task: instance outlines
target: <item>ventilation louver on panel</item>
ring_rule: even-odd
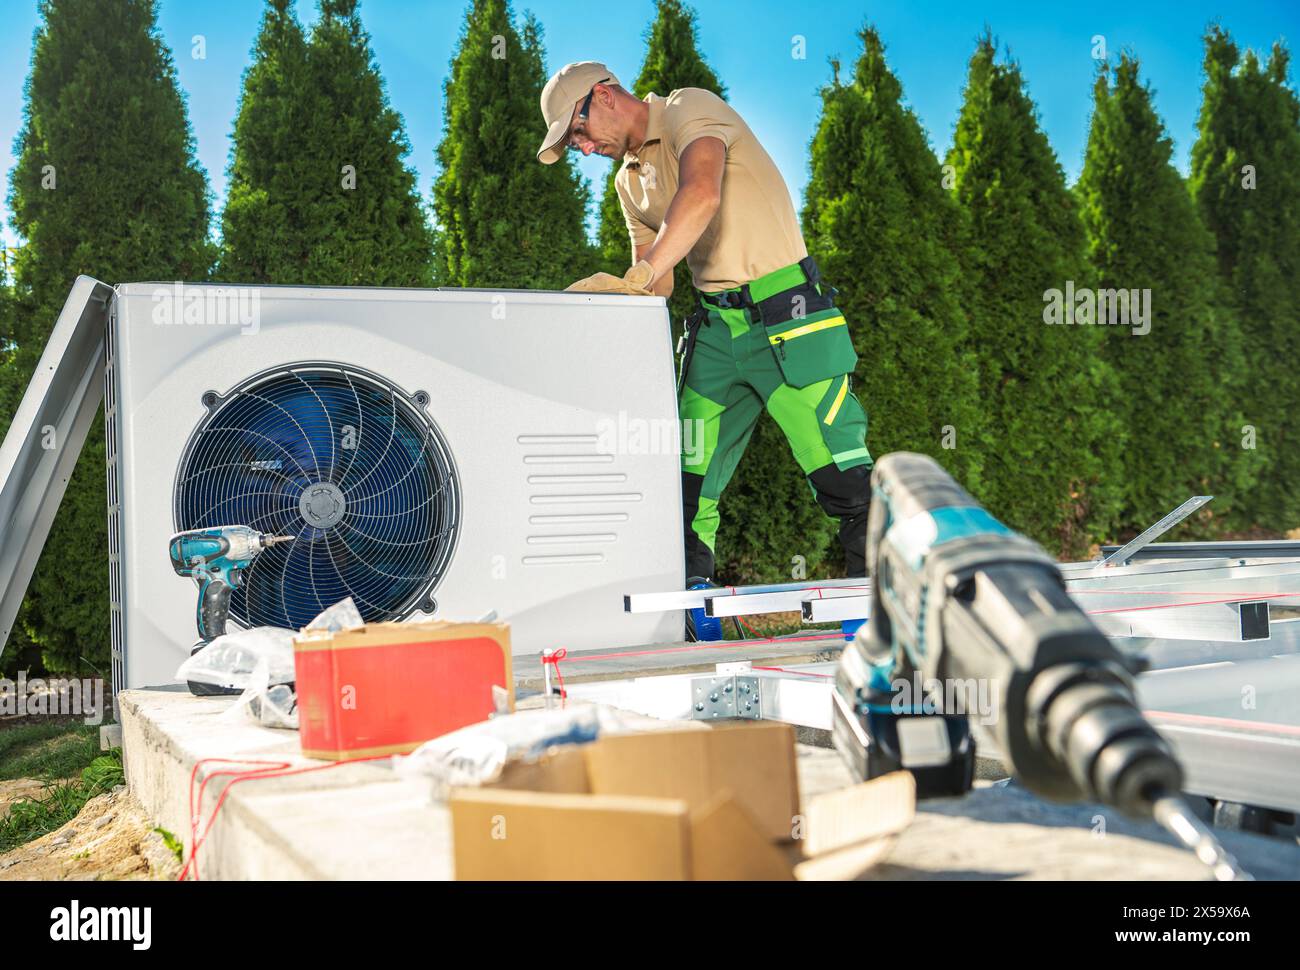
[[[416,609],[433,609],[431,594],[447,568],[454,548],[460,515],[459,489],[448,447],[423,410],[429,399],[422,392],[410,397],[377,375],[340,364],[302,364],[260,373],[221,398],[212,391],[203,396],[209,411],[186,447],[177,476],[174,513],[177,531],[232,524],[246,525],[266,533],[297,536],[294,542],[275,545],[258,556],[230,600],[231,617],[242,626],[302,627],[324,609],[351,595],[367,622],[401,618]]]

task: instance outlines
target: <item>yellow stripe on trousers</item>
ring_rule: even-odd
[[[833,422],[847,394],[849,376],[845,374],[839,391],[832,406],[824,419],[824,424],[830,426]]]
[[[780,341],[787,340],[836,326],[845,325],[845,320],[843,316],[837,317],[803,325],[794,329],[770,336],[770,342],[774,344]]]

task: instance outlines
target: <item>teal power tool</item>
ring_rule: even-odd
[[[194,578],[199,590],[196,619],[199,640],[192,649],[192,654],[225,632],[231,594],[241,584],[244,573],[259,554],[272,545],[293,540],[295,536],[271,536],[242,525],[227,525],[181,532],[173,536],[169,543],[169,554],[173,568],[178,575]],[[189,681],[190,693],[201,696],[236,693],[240,691]]]
[[[978,713],[1013,773],[1027,789],[1055,801],[1101,801],[1137,818],[1153,817],[1211,866],[1219,879],[1245,876],[1180,796],[1182,770],[1169,745],[1144,718],[1136,703],[1133,677],[1137,670],[1068,596],[1059,568],[1040,546],[996,521],[929,456],[894,452],[875,463],[867,548],[872,586],[870,618],[843,653],[834,691],[834,743],[853,771],[864,780],[904,768],[916,776],[919,796],[958,795],[971,788],[974,753],[968,719]]]

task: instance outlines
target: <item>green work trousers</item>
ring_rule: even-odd
[[[678,405],[683,427],[682,466],[687,572],[689,578],[712,579],[720,499],[739,462],[764,409],[779,425],[821,508],[841,521],[840,537],[850,575],[865,575],[865,545],[872,459],[866,445],[867,417],[852,387],[855,358],[844,318],[821,288],[796,265],[753,281],[746,289],[701,295],[701,308],[688,324],[688,346]],[[779,516],[785,511],[774,507],[769,514]]]

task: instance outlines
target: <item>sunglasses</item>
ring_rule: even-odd
[[[594,88],[594,84],[586,96],[580,108],[577,116],[576,123],[570,130],[567,147],[576,151],[576,146],[572,144],[572,140],[573,136],[579,133],[580,126],[585,125],[588,119],[591,104],[594,94]],[[594,83],[601,84],[610,81],[608,77]]]

